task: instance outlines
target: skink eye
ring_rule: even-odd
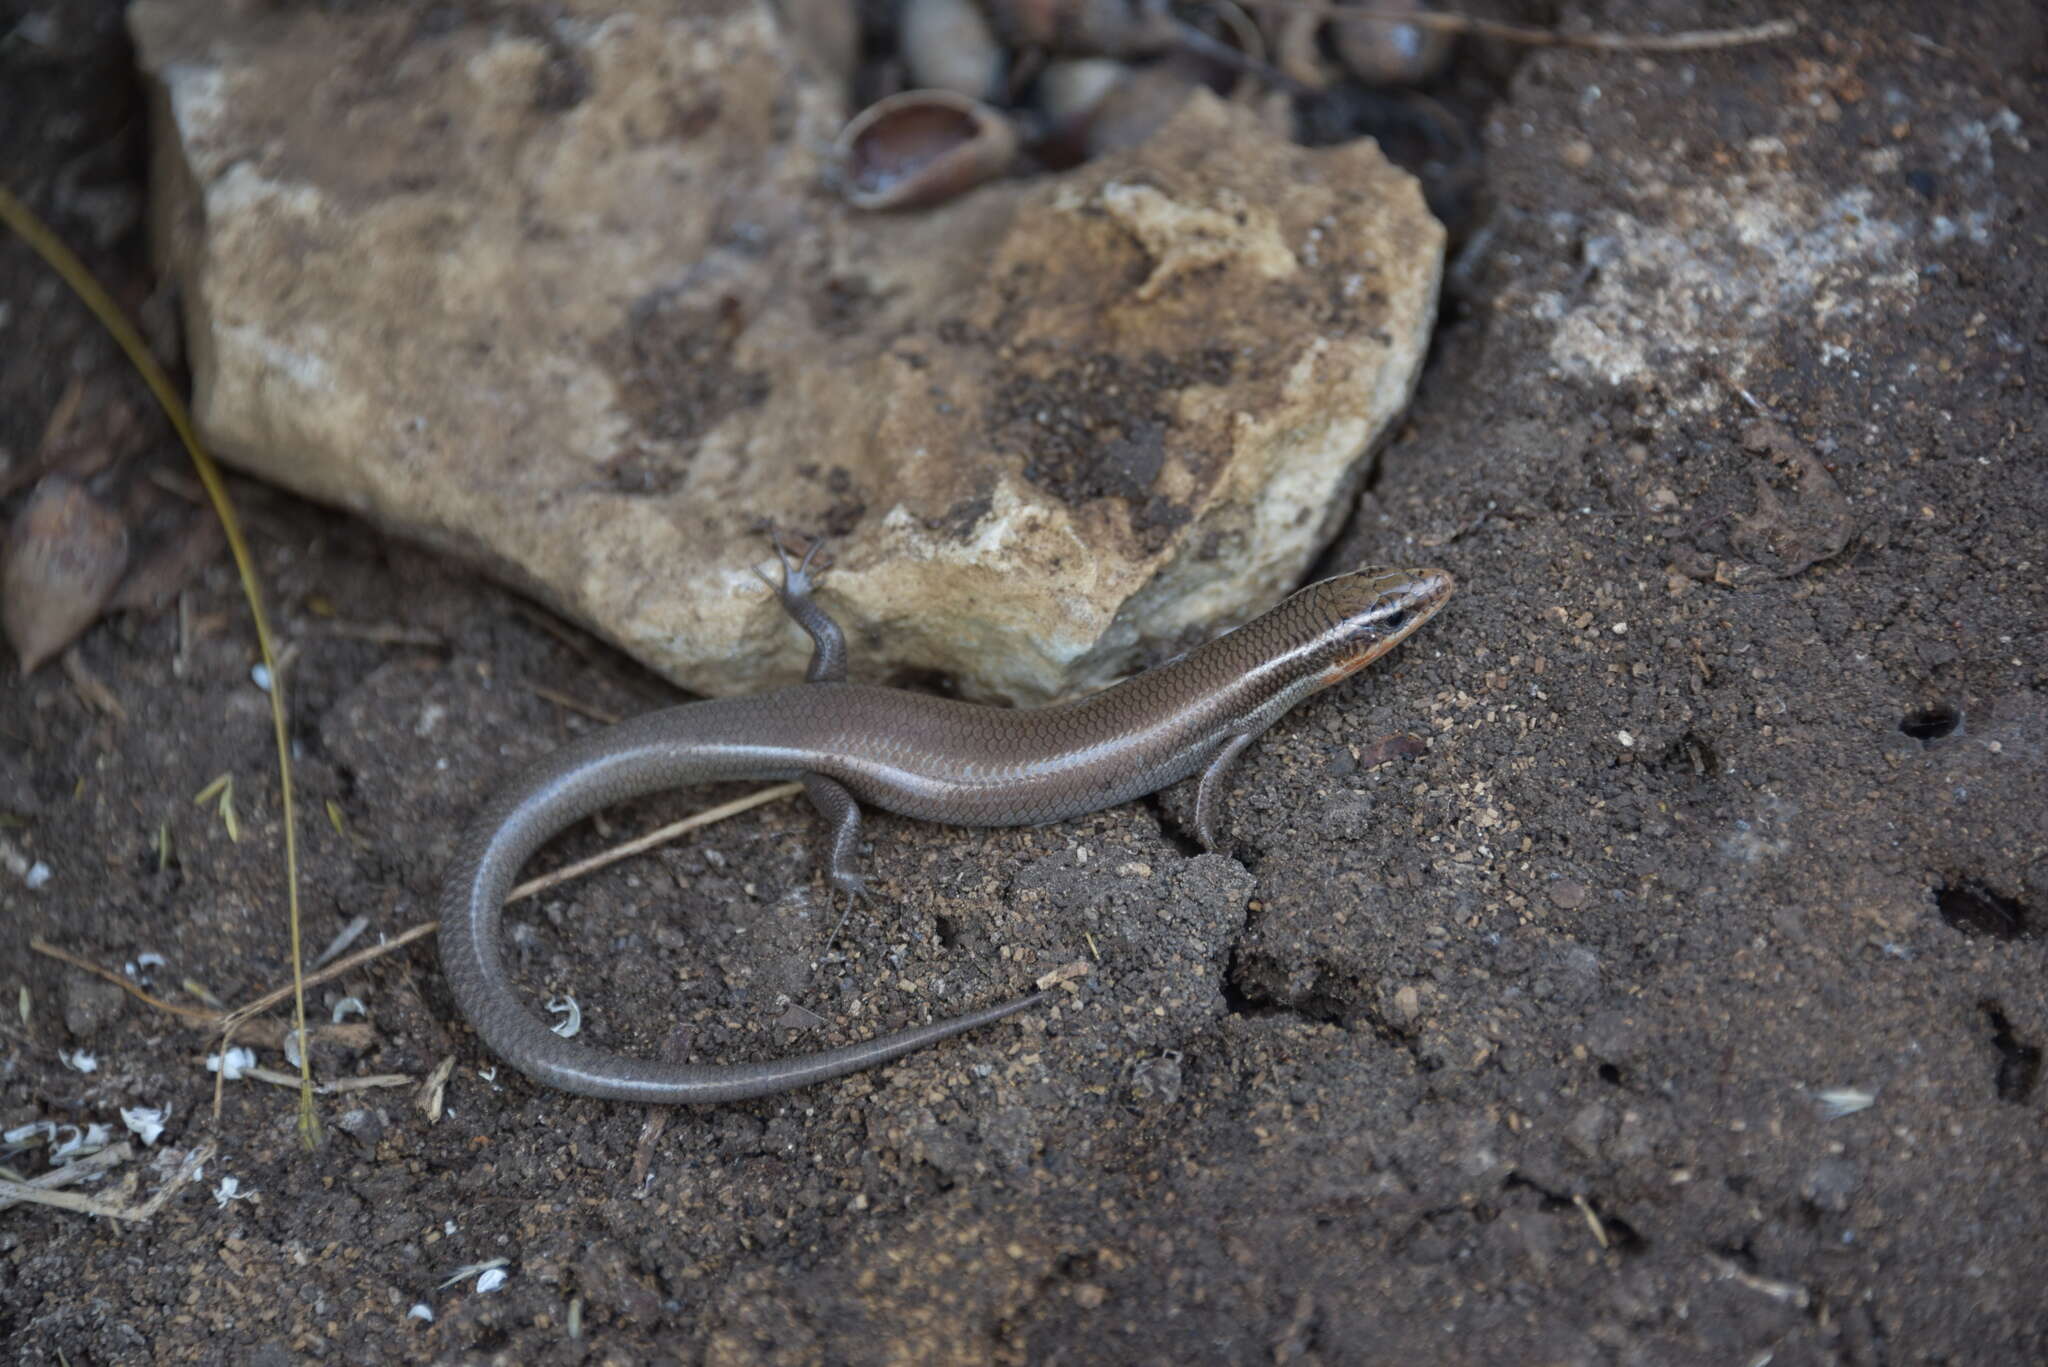
[[[1398,610],[1381,619],[1379,625],[1383,631],[1389,633],[1401,630],[1408,620],[1409,615],[1406,610]]]

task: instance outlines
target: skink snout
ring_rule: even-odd
[[[1398,640],[1439,610],[1454,592],[1455,580],[1447,571],[1434,568],[1409,568],[1389,572],[1394,581],[1386,591],[1383,601],[1386,628],[1401,631],[1394,639]]]
[[[1361,624],[1377,638],[1375,656],[1384,652],[1407,637],[1438,611],[1453,593],[1454,581],[1447,572],[1433,568],[1407,568],[1378,571],[1375,600]]]
[[[1455,590],[1455,580],[1441,569],[1374,566],[1316,584],[1324,611],[1335,626],[1337,655],[1323,676],[1325,685],[1356,672],[1404,640],[1441,608]]]
[[[1440,609],[1456,587],[1450,573],[1436,568],[1405,568],[1374,566],[1326,582],[1333,616],[1347,623],[1354,634],[1376,636],[1386,647],[1399,642]]]

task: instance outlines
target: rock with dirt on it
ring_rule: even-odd
[[[824,158],[848,112],[838,84],[812,75],[764,6],[678,12],[674,6],[574,0],[541,31],[485,21],[422,25],[403,12],[242,12],[197,0],[142,0],[129,13],[144,67],[155,77],[156,241],[186,303],[198,418],[222,457],[269,479],[474,558],[696,691],[729,694],[799,677],[808,646],[751,570],[773,570],[764,524],[834,540],[822,601],[850,631],[857,677],[948,676],[969,696],[1031,703],[1094,686],[1262,609],[1295,584],[1344,519],[1371,447],[1407,402],[1429,337],[1444,237],[1413,182],[1367,142],[1307,151],[1201,91],[1147,141],[1061,175],[998,181],[928,211],[862,215],[832,194]]]

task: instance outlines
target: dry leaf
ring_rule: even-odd
[[[126,525],[74,479],[53,473],[39,483],[15,519],[0,570],[0,624],[21,659],[24,677],[74,640],[97,619],[127,565]]]

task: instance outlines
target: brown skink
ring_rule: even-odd
[[[782,604],[815,643],[807,683],[757,695],[691,703],[636,718],[585,736],[538,761],[478,815],[462,839],[442,897],[439,939],[444,972],[460,1007],[492,1052],[536,1081],[574,1093],[646,1103],[708,1103],[767,1095],[867,1068],[1032,1006],[1042,993],[836,1049],[761,1063],[699,1066],[628,1058],[559,1036],[516,1000],[499,949],[500,906],[526,860],[554,835],[608,805],[686,784],[733,779],[800,779],[832,830],[827,878],[850,897],[866,894],[856,863],[862,802],[918,819],[974,826],[1041,825],[1115,805],[1201,772],[1195,807],[1196,837],[1210,849],[1225,776],[1247,745],[1301,700],[1362,668],[1410,635],[1449,599],[1454,580],[1438,569],[1369,568],[1309,585],[1258,618],[1152,670],[1081,700],[1037,709],[1004,709],[845,681],[846,651],[839,627],[813,600],[809,556],[800,566],[783,559]]]

